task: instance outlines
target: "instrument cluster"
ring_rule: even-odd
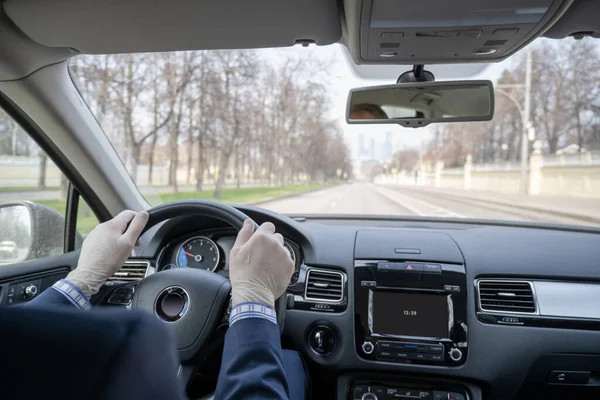
[[[181,268],[190,268],[203,269],[228,276],[229,262],[229,254],[235,242],[236,236],[236,232],[229,229],[224,230],[210,230],[198,232],[180,237],[172,241],[165,246],[159,257],[157,264],[157,272]],[[284,238],[284,246],[288,251],[295,264],[295,268],[296,272],[292,278],[292,283],[297,280],[299,268],[302,262],[302,255],[300,247],[296,243]]]

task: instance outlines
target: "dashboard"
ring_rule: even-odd
[[[600,398],[600,230],[564,228],[537,224],[511,225],[486,221],[449,222],[425,218],[420,219],[334,216],[298,216],[292,218],[254,207],[238,207],[259,224],[270,220],[284,237],[290,256],[296,259],[296,274],[288,289],[288,307],[282,341],[284,347],[299,351],[306,360],[313,387],[313,398],[367,400],[390,399],[459,400],[463,399]],[[152,239],[144,242],[136,258],[147,260],[159,274],[173,268],[203,268],[228,275],[228,254],[235,240],[235,231],[216,220],[180,221],[173,219],[151,230]]]

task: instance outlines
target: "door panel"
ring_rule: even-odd
[[[65,277],[70,271],[76,267],[79,256],[79,251],[38,259],[6,265],[0,267],[0,306],[6,306],[24,303],[36,297],[43,291],[50,287],[57,281]],[[27,287],[29,287],[28,294],[24,293]],[[36,289],[31,289],[32,285]]]

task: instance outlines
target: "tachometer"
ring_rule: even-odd
[[[296,263],[296,255],[292,247],[288,242],[284,242],[283,246],[287,249],[290,254],[290,256],[295,265]]]
[[[215,271],[219,264],[220,258],[219,250],[214,241],[206,237],[200,236],[187,240],[180,248],[177,255],[177,266],[180,268],[192,268],[203,269],[211,271]]]

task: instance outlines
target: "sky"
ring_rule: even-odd
[[[360,87],[390,84],[394,84],[396,80],[370,79],[365,79],[356,75],[348,63],[345,53],[346,49],[339,44],[325,46],[311,46],[307,48],[296,46],[291,48],[269,49],[273,56],[279,54],[284,55],[288,54],[297,56],[318,58],[330,64],[330,70],[325,74],[329,82],[325,82],[330,87],[333,102],[332,117],[336,118],[344,133],[344,137],[354,160],[359,159],[359,134],[364,134],[366,144],[373,138],[375,142],[380,144],[384,143],[386,133],[391,132],[394,151],[405,149],[419,149],[424,142],[429,140],[431,133],[431,126],[416,129],[412,128],[404,128],[398,125],[350,125],[346,123],[345,117],[347,97],[350,89]],[[502,62],[491,64],[480,74],[461,77],[461,79],[488,79],[494,82],[500,77],[502,71],[510,66],[513,61],[512,57]],[[403,65],[398,67],[398,76],[413,67]],[[449,80],[438,74],[436,77],[436,81]]]

